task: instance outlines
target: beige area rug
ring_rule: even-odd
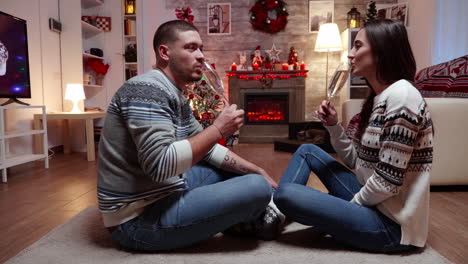
[[[102,226],[100,216],[96,207],[90,207],[55,229],[5,263],[36,263],[78,263],[82,264],[91,263],[159,263],[163,264],[196,263],[229,263],[236,264],[253,263],[257,264],[266,263],[270,264],[281,263],[293,264],[298,263],[377,263],[382,264],[395,263],[451,263],[447,259],[440,255],[433,249],[429,247],[414,253],[402,255],[398,254],[392,255],[374,254],[350,250],[329,238],[321,236],[312,228],[295,223],[288,225],[280,238],[276,241],[260,241],[224,236],[220,234],[209,240],[187,249],[166,253],[133,253],[113,248],[110,235]]]

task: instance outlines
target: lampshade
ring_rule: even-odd
[[[82,84],[67,84],[65,96],[66,101],[67,100],[71,100],[73,103],[73,109],[70,111],[75,113],[77,112],[81,112],[79,108],[78,107],[78,102],[83,99],[85,99],[84,89]]]
[[[315,52],[326,52],[327,57],[326,63],[325,84],[326,90],[328,87],[328,56],[329,52],[337,51],[341,51],[343,48],[339,31],[337,24],[333,23],[325,23],[320,26],[315,46]]]
[[[325,23],[320,26],[315,46],[315,52],[322,52],[339,51],[343,49],[339,31],[337,24],[333,23]]]
[[[66,90],[65,99],[70,100],[78,100],[85,99],[85,96],[83,86],[82,84],[67,84]]]

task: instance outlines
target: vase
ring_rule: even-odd
[[[95,83],[97,85],[102,85],[103,83],[104,75],[102,74],[96,74],[96,78]]]

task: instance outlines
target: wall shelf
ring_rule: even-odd
[[[138,46],[140,46],[139,42],[139,38],[140,34],[139,27],[141,26],[139,21],[140,9],[139,9],[141,2],[140,0],[135,1],[135,14],[125,14],[125,0],[121,0],[122,4],[122,19],[123,33],[122,37],[123,43],[123,53],[124,71],[125,81],[137,75],[141,69],[139,63],[138,57],[137,55],[140,50],[139,50]]]
[[[93,48],[102,50],[105,56],[107,53],[105,42],[104,31],[94,25],[82,20],[81,23],[82,35],[83,81],[83,87],[89,89],[87,92],[87,96],[89,100],[85,100],[84,106],[88,106],[90,100],[94,103],[94,102],[96,94],[92,94],[90,91],[98,92],[98,93],[104,89],[105,79],[99,81],[94,71],[87,66],[89,60],[101,60],[105,65],[104,61],[107,57],[94,55],[89,52]],[[104,0],[81,0],[81,16],[95,16],[104,6]]]
[[[89,8],[99,6],[105,3],[101,0],[81,0],[82,8],[86,9]]]
[[[98,34],[103,33],[103,30],[92,25],[84,21],[81,21],[82,29],[82,34],[85,39],[92,37]]]
[[[87,53],[84,52],[83,54],[83,58],[86,59],[92,58],[97,59],[103,59],[105,58],[101,57]]]

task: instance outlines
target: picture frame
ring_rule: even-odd
[[[231,35],[231,3],[207,3],[207,35]]]
[[[318,33],[320,25],[324,23],[333,23],[334,17],[334,1],[319,1],[309,0],[309,23],[308,25],[310,33]]]
[[[378,5],[377,8],[377,19],[381,19],[385,18],[394,20],[398,20],[402,22],[406,26],[408,26],[408,3],[397,3],[399,4],[383,5]]]

